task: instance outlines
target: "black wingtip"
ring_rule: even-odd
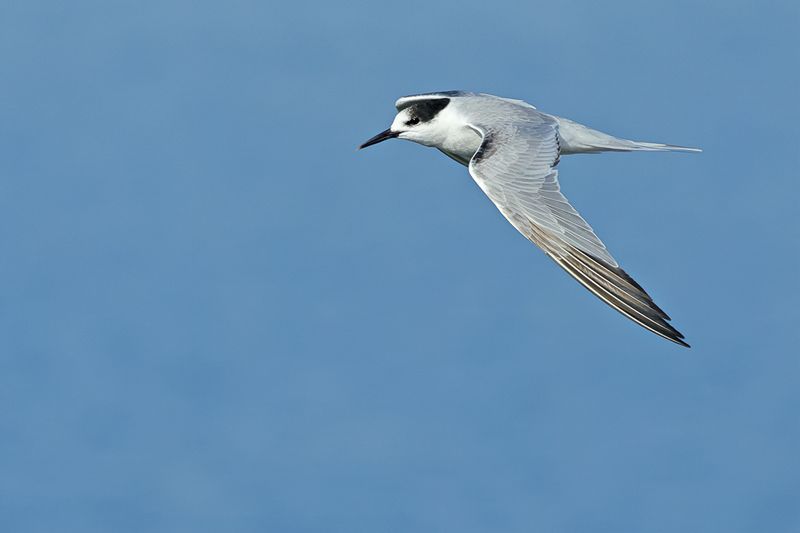
[[[662,325],[667,327],[671,334],[668,335],[661,333],[663,337],[683,347],[688,348],[692,348],[684,339],[684,335],[676,329],[670,324],[666,322]]]

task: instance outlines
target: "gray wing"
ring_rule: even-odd
[[[469,171],[473,178],[511,224],[589,290],[610,306],[647,329],[673,342],[688,347],[682,334],[668,323],[670,319],[653,301],[637,282],[621,269],[592,229],[570,204],[560,191],[556,166],[559,156],[558,124],[554,118],[531,109],[527,112],[516,105],[512,117],[499,121],[497,116],[481,120],[480,114],[471,125],[484,139],[469,165]]]

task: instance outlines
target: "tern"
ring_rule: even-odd
[[[561,156],[582,153],[642,151],[674,151],[699,152],[699,149],[665,144],[626,140],[609,135],[567,119],[542,112],[526,102],[487,94],[458,91],[446,91],[400,97],[395,104],[397,114],[389,128],[364,142],[359,150],[391,138],[404,139],[437,149],[468,168],[471,177],[513,226],[581,284],[607,304],[646,329],[677,344],[688,347],[683,335],[670,324],[670,317],[657,306],[645,290],[621,268],[595,233],[560,191],[557,167]]]

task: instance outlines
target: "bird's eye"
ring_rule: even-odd
[[[411,126],[415,125],[419,123],[419,118],[417,117],[412,117],[412,118],[407,121],[406,120],[406,125]]]

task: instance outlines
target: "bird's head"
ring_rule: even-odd
[[[374,136],[361,145],[359,149],[367,147],[392,138],[404,139],[428,146],[438,146],[447,135],[447,122],[441,118],[441,112],[450,104],[450,98],[445,97],[424,95],[424,97],[411,97],[401,98],[397,104],[398,112],[390,128]]]

